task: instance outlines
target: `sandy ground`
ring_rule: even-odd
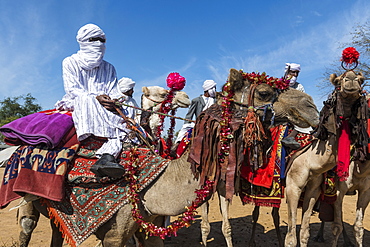
[[[233,203],[230,207],[230,220],[233,231],[233,243],[235,247],[248,246],[248,242],[251,234],[252,220],[251,216],[253,209],[253,205],[247,205],[243,206],[238,198],[234,197]],[[16,210],[8,211],[12,206],[17,205],[18,201],[14,201],[6,209],[0,210],[0,247],[16,246],[15,244],[18,238],[19,228],[16,221]],[[256,238],[257,246],[278,246],[276,235],[271,215],[271,208],[261,208],[257,229]],[[178,236],[165,241],[165,246],[172,247],[176,247],[201,246],[200,241],[201,236],[200,231],[200,216],[197,216],[195,223],[191,227],[182,229],[178,232]],[[219,209],[217,197],[210,202],[210,213],[209,218],[211,222],[211,231],[208,246],[213,247],[218,247],[227,246],[221,231],[221,217]],[[33,234],[30,245],[32,247],[43,247],[49,246],[51,233],[48,220],[44,217],[41,217],[37,227]],[[357,196],[346,196],[344,203],[344,217],[345,227],[354,243],[352,227],[355,217],[355,211]],[[281,204],[280,215],[280,227],[284,238],[287,230],[287,209],[285,201]],[[370,243],[370,214],[368,210],[365,215],[364,225],[365,229],[364,238],[364,247]],[[327,223],[325,227],[326,235],[326,243],[315,243],[311,239],[308,246],[329,246],[331,235],[330,230],[331,224]],[[317,234],[320,224],[316,213],[311,218],[311,236]],[[98,242],[95,236],[91,236],[80,246],[85,247],[95,246]],[[4,168],[0,168],[0,176],[2,180]],[[299,209],[299,218],[302,213]],[[341,245],[342,239],[340,239],[339,247]]]

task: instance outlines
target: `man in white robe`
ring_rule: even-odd
[[[293,88],[302,92],[305,92],[303,85],[297,82],[297,78],[301,70],[300,64],[292,63],[286,63],[285,68],[285,74],[284,78],[288,80],[289,80],[289,87]],[[294,126],[294,128],[290,133],[289,135],[285,137],[282,141],[282,144],[287,147],[292,149],[296,149],[300,148],[301,145],[295,140],[296,135],[299,133],[303,133],[310,134],[310,133],[313,129],[310,127],[306,128],[302,128],[297,126]]]
[[[93,24],[87,24],[79,29],[76,37],[80,47],[79,51],[63,60],[63,76],[64,86],[66,94],[62,99],[55,104],[56,109],[73,111],[72,115],[77,134],[78,140],[81,141],[92,135],[99,137],[109,138],[96,153],[98,160],[90,170],[99,176],[107,176],[115,178],[121,177],[125,172],[124,168],[115,161],[122,148],[122,141],[129,141],[128,136],[129,130],[123,120],[119,115],[114,113],[114,100],[122,96],[117,83],[116,72],[114,66],[102,59],[105,52],[105,33],[97,26]]]
[[[135,99],[132,97],[134,92],[134,87],[136,83],[136,82],[131,79],[126,77],[122,77],[118,82],[119,89],[124,96],[124,103],[129,106],[122,106],[122,110],[124,114],[128,117],[132,119],[137,123],[140,123],[140,119],[141,111],[137,109],[133,108],[134,107],[139,108],[138,107],[138,105]],[[132,107],[128,107],[130,106],[134,106]]]
[[[187,119],[192,120],[194,116],[196,118],[195,119],[199,116],[201,112],[205,110],[215,103],[216,93],[216,82],[212,80],[205,80],[202,87],[204,92],[203,95],[201,95],[193,99],[192,100],[188,112],[185,117]],[[195,124],[191,122],[185,120],[185,122],[182,127],[175,142],[176,143],[178,144],[183,138],[190,129],[194,128]]]

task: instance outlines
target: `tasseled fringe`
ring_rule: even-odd
[[[255,206],[270,207],[280,208],[280,203],[272,202],[268,200],[264,199],[262,200],[264,201],[255,198],[247,197],[243,199],[243,204],[250,204]]]
[[[50,220],[53,220],[54,224],[58,227],[59,230],[62,234],[62,236],[66,242],[68,244],[73,247],[77,247],[76,243],[73,239],[73,238],[69,233],[68,235],[69,231],[66,228],[66,226],[60,222],[59,217],[56,210],[52,210],[52,208],[49,202],[45,199],[40,199],[40,201],[42,204],[47,206],[47,209]]]

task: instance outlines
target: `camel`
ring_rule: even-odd
[[[161,103],[165,100],[169,92],[169,91],[161,87],[157,86],[152,86],[148,87],[144,86],[142,89],[143,93],[141,97],[141,108],[148,110],[151,110],[155,112],[159,111],[161,107]],[[141,124],[149,134],[153,136],[157,128],[160,124],[160,119],[158,114],[152,114],[144,112],[143,111],[140,122]],[[184,108],[188,108],[191,102],[188,95],[182,91],[177,91],[172,101],[171,109]]]
[[[39,217],[39,213],[34,207],[31,202],[19,208],[18,214],[19,224],[22,228],[19,239],[22,246],[28,246],[32,233],[36,226]],[[141,108],[148,110],[157,111],[161,108],[161,103],[165,100],[169,92],[170,91],[159,86],[145,86],[141,88],[143,93],[141,97]],[[183,91],[176,91],[172,101],[171,109],[186,108],[190,106],[190,100],[188,95]],[[159,118],[157,114],[150,114],[149,123],[150,129],[149,133],[154,133],[156,129],[159,124]],[[5,150],[1,152],[2,154],[0,157],[1,162],[5,164],[17,147],[9,147],[7,153]],[[151,237],[150,241],[145,242],[152,243],[161,240],[154,240]],[[141,113],[141,115],[145,115],[145,113]]]
[[[356,209],[356,218],[354,224],[354,233],[356,242],[356,246],[362,246],[364,230],[363,226],[364,214],[367,207],[370,201],[370,161],[366,160],[365,162],[351,162],[349,171],[350,171],[348,179],[345,181],[338,181],[337,188],[337,199],[334,204],[334,221],[332,226],[332,230],[334,235],[334,240],[331,246],[336,246],[337,244],[338,238],[343,229],[342,220],[342,208],[343,198],[347,191],[351,191],[358,190],[358,199]]]
[[[194,176],[191,169],[191,163],[188,162],[188,152],[178,159],[169,161],[170,163],[160,176],[150,185],[140,193],[141,202],[140,209],[144,219],[150,221],[154,220],[157,215],[168,216],[178,215],[184,212],[186,206],[190,206],[196,195],[194,191],[200,188],[199,182]],[[306,104],[308,100],[302,100],[298,101],[293,104],[290,100],[294,94],[300,92],[296,90],[288,90],[283,92],[278,96],[277,92],[268,86],[261,84],[256,89],[254,105],[259,106],[263,105],[267,102],[274,101],[274,106],[275,115],[275,121],[287,121],[287,119],[299,119],[303,122],[310,123],[315,116],[306,113],[312,112],[312,104]],[[137,223],[132,219],[131,212],[131,205],[127,204],[119,209],[117,213],[113,215],[111,219],[101,226],[95,233],[98,238],[102,240],[103,246],[123,246],[131,237],[139,227]],[[53,233],[52,246],[61,246],[63,240],[60,232],[53,225]],[[45,209],[36,201],[32,203],[40,212]],[[300,94],[299,99],[310,97],[306,94]],[[280,97],[287,100],[279,101]],[[234,136],[234,138],[242,138],[239,136]],[[163,246],[159,242],[157,246]]]
[[[298,201],[303,190],[305,190],[303,206],[302,207],[302,221],[300,233],[300,246],[307,246],[309,237],[309,221],[314,205],[318,198],[321,191],[320,186],[323,180],[322,174],[334,168],[337,163],[338,149],[338,129],[335,125],[336,118],[333,113],[333,109],[328,106],[336,98],[338,102],[342,103],[342,110],[337,106],[337,113],[346,118],[351,117],[351,114],[357,114],[356,103],[362,97],[360,93],[362,89],[361,86],[364,81],[362,74],[350,70],[339,76],[332,74],[330,77],[330,81],[335,87],[334,93],[332,94],[332,98],[327,101],[327,105],[331,112],[320,122],[326,130],[326,138],[314,139],[311,144],[302,151],[296,153],[295,157],[291,159],[292,163],[286,177],[286,188],[285,193],[288,206],[288,231],[285,240],[285,246],[297,246],[296,227],[296,222]],[[336,224],[333,230],[341,229],[342,222]],[[322,109],[322,116],[326,116]]]
[[[348,191],[353,192],[358,191],[358,202],[356,208],[356,218],[354,224],[354,233],[357,246],[362,246],[364,230],[363,225],[363,220],[365,211],[370,200],[370,161],[366,160],[365,162],[352,161],[349,168],[349,178],[345,181],[336,181],[337,197],[336,201],[334,203],[334,217],[333,228],[335,227],[334,235],[334,239],[333,246],[337,245],[338,238],[341,232],[343,233],[344,243],[345,246],[354,246],[350,240],[346,232],[342,223],[342,205],[344,196]],[[316,237],[315,236],[315,241],[325,242],[323,237],[324,233],[324,226],[325,222],[322,222],[318,233]],[[340,223],[343,227],[337,227]]]
[[[290,88],[289,88],[279,95],[277,99],[274,93],[274,89],[266,84],[261,84],[255,95],[254,103],[260,105],[266,105],[274,102],[274,109],[279,109],[279,111],[275,111],[275,123],[276,125],[288,122],[294,123],[296,125],[302,127],[316,126],[318,123],[318,111],[311,97],[303,92]],[[217,188],[217,192],[219,199],[219,204],[222,217],[222,231],[228,247],[233,246],[232,241],[232,232],[228,214],[229,202],[225,197],[226,190],[224,181],[220,181]],[[233,100],[247,105],[248,99],[250,82],[249,82],[241,77],[239,72],[231,69],[228,80],[234,83],[235,96]],[[201,232],[203,245],[207,246],[207,238],[210,232],[210,226],[208,218],[209,203],[205,202],[201,207],[201,214],[202,218],[201,225]],[[282,240],[279,229],[279,215],[278,208],[274,208],[272,213],[280,245],[282,246]],[[253,212],[253,229],[250,244],[254,245],[254,232],[258,218],[259,212],[259,208],[257,205]],[[303,107],[307,110],[303,112],[299,107]],[[257,113],[262,114],[263,110],[257,111]],[[243,108],[242,104],[236,107]]]

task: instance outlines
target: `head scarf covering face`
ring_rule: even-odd
[[[212,80],[208,80],[204,81],[202,88],[203,86],[203,91],[208,92],[210,96],[210,97],[214,98],[216,95],[216,82]]]
[[[118,81],[118,85],[121,92],[124,93],[128,91],[133,88],[134,88],[134,87],[136,83],[136,82],[129,78],[124,77],[122,78]]]
[[[76,53],[78,58],[77,61],[82,68],[86,70],[90,70],[94,68],[99,66],[103,59],[105,52],[105,44],[100,41],[95,41],[89,42],[89,38],[93,38],[98,37],[105,39],[105,34],[102,29],[100,29],[97,25],[91,24],[87,24],[80,28],[78,31],[76,38],[80,46],[80,50]]]
[[[291,63],[286,63],[285,70],[285,74],[289,73],[288,72],[288,70],[293,71],[299,71],[301,70],[300,65],[301,64]],[[293,86],[296,82],[297,81],[297,77],[295,76],[291,76],[287,75],[287,77],[289,80],[289,86]]]

